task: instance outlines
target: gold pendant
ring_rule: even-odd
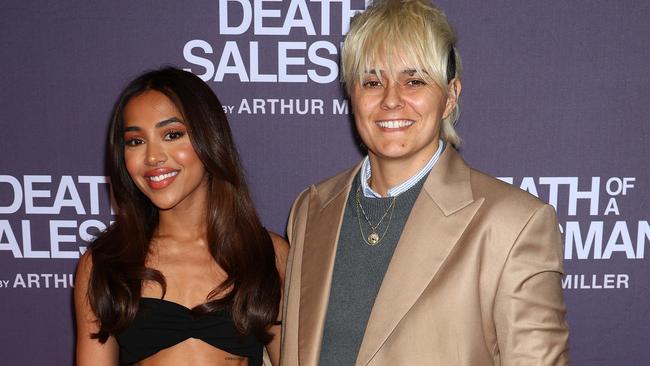
[[[369,234],[368,239],[368,244],[370,244],[372,246],[376,245],[379,241],[380,239],[379,235],[375,232],[373,232]]]

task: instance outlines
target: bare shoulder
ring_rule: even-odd
[[[89,248],[80,258],[77,270],[81,270],[90,271],[92,268],[92,252]]]
[[[277,257],[283,257],[286,259],[287,256],[289,251],[289,245],[286,239],[278,234],[271,231],[268,231],[273,243],[275,252]]]
[[[286,239],[278,234],[268,230],[268,232],[272,240],[276,257],[276,264],[280,273],[283,274],[286,267],[286,264],[289,251],[289,245]]]
[[[81,257],[78,263],[75,278],[75,296],[80,292],[76,290],[83,290],[83,295],[85,295],[93,265],[91,250],[87,250]]]
[[[93,265],[92,260],[92,254],[90,250],[87,250],[81,257],[78,263],[75,277],[74,296],[74,300],[77,317],[90,322],[94,322],[95,317],[90,307],[88,292],[89,284]]]
[[[93,365],[93,366],[114,365],[118,365],[119,355],[119,347],[115,339],[111,336],[103,343],[99,342],[95,337],[99,330],[99,322],[91,307],[88,295],[89,283],[93,266],[92,253],[88,249],[80,259],[77,267],[74,290],[75,317],[76,319],[76,364],[80,366]]]
[[[76,272],[74,291],[74,301],[77,324],[78,340],[78,345],[89,340],[91,334],[96,332],[98,328],[96,321],[96,317],[91,307],[88,295],[88,291],[92,268],[92,255],[90,250],[87,250],[79,260]]]

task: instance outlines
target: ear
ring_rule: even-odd
[[[461,84],[460,79],[454,78],[449,82],[448,89],[447,98],[445,108],[443,115],[443,119],[446,119],[453,111],[457,106],[461,90]]]

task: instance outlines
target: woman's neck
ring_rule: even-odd
[[[207,238],[207,224],[206,211],[205,207],[197,207],[194,205],[190,207],[176,207],[171,210],[159,210],[159,221],[154,236],[159,239],[166,238],[173,239],[180,242],[197,241],[205,242]]]

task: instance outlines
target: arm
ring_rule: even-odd
[[[282,288],[283,288],[285,275],[287,258],[289,250],[289,245],[285,239],[275,233],[269,232],[273,242],[276,258],[276,264],[280,279]],[[273,335],[273,339],[266,345],[266,349],[272,364],[276,366],[280,364],[281,325],[273,325],[268,331]],[[283,295],[281,295],[278,314],[278,320],[282,322],[282,303]]]
[[[561,279],[563,272],[562,259],[562,245],[554,210],[550,205],[544,205],[533,214],[517,238],[504,265],[496,295],[494,313],[499,348],[502,365],[568,365],[568,326],[565,320],[565,309],[561,285]]]
[[[79,366],[91,365],[96,366],[109,366],[118,365],[119,357],[118,346],[116,341],[112,336],[108,338],[107,342],[103,344],[96,339],[92,339],[90,335],[98,330],[97,320],[90,306],[87,293],[92,265],[92,258],[89,250],[80,259],[78,266],[75,279],[74,298],[76,322],[76,364]]]

